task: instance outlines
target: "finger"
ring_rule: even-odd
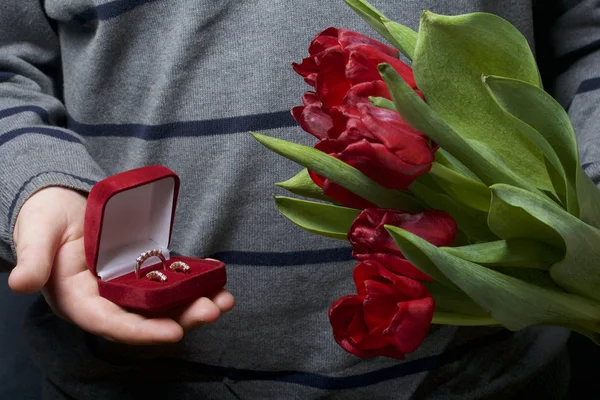
[[[229,292],[225,290],[222,290],[214,296],[212,300],[216,306],[220,309],[221,312],[227,312],[231,310],[235,305],[235,301],[233,295]]]
[[[46,283],[50,275],[56,252],[62,242],[63,224],[50,214],[25,210],[26,212],[20,215],[18,228],[15,232],[15,242],[17,257],[17,265],[9,275],[9,285],[13,291],[20,293],[31,293],[40,290]]]
[[[183,329],[178,323],[168,318],[159,318],[149,319],[137,314],[128,312],[115,304],[101,297],[97,297],[88,304],[83,304],[80,310],[71,316],[72,321],[85,330],[95,335],[104,337],[110,340],[132,345],[147,345],[179,342],[183,337]]]
[[[196,300],[182,310],[177,314],[173,316],[173,319],[179,323],[184,330],[190,330],[206,324],[215,322],[220,316],[221,312],[218,306],[212,301],[205,297],[203,297]]]

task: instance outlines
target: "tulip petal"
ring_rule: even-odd
[[[428,139],[422,134],[414,129],[402,119],[397,112],[375,107],[369,104],[359,104],[358,108],[361,114],[361,119],[365,126],[378,141],[383,144],[398,157],[407,163],[417,165],[430,164],[435,160]]]
[[[311,91],[308,91],[304,93],[302,97],[302,101],[304,106],[307,106],[315,104],[322,106],[322,104],[318,97],[318,96],[315,92]]]
[[[319,71],[319,67],[317,65],[313,56],[310,56],[303,59],[301,63],[292,63],[292,67],[295,72],[304,77],[306,82],[310,85],[314,87],[315,85],[311,83],[312,79],[311,76]]]
[[[317,62],[319,66],[319,72],[316,81],[316,91],[325,108],[329,108],[343,104],[343,100],[346,94],[353,84],[346,78],[345,72],[346,56],[341,50],[331,50],[324,53],[317,58]]]
[[[328,196],[340,203],[344,206],[356,209],[361,209],[375,207],[375,205],[367,200],[351,192],[340,185],[326,178],[316,178],[318,174],[315,174],[311,171],[309,171],[310,176],[313,177],[314,182],[321,182],[323,192]]]
[[[396,244],[385,228],[385,225],[399,226],[415,233],[438,246],[446,246],[453,243],[457,232],[457,225],[448,214],[438,210],[427,210],[417,214],[412,214],[396,210],[378,209],[364,209],[354,221],[349,231],[348,238],[353,247],[353,257],[362,261],[373,260],[391,272],[419,280],[432,280],[429,276],[418,270],[409,262],[404,259]]]
[[[318,34],[309,45],[309,54],[316,55],[333,47],[339,47],[339,43],[338,38],[339,32],[338,28],[330,27],[323,31]]]
[[[345,29],[339,29],[338,38],[339,43],[344,50],[351,50],[360,45],[367,45],[390,57],[399,58],[399,54],[398,50],[371,38],[353,31]]]
[[[401,293],[396,293],[395,285],[386,284],[376,281],[370,280],[365,282],[366,293],[363,303],[364,321],[368,329],[372,330],[381,325],[383,320],[386,326],[397,311],[396,303],[405,299],[399,299]]]
[[[418,348],[425,338],[429,330],[435,307],[435,301],[430,297],[420,299],[402,302],[397,304],[398,311],[393,318],[389,326],[383,333],[393,345],[400,351],[404,353],[409,353],[414,351]]]
[[[372,143],[365,139],[347,145],[343,152],[337,154],[337,158],[353,166],[384,187],[390,189],[407,190],[411,183],[419,176],[428,172],[431,166],[431,163],[417,164],[408,163],[387,148],[384,144]],[[430,151],[428,148],[424,151]]]
[[[361,358],[369,358],[377,356],[384,356],[403,359],[405,355],[387,344],[387,341],[368,332],[362,320],[362,298],[355,295],[349,295],[341,298],[333,303],[329,311],[330,322],[332,326],[334,339],[344,350]]]
[[[455,221],[445,212],[438,210],[427,210],[420,213],[410,215],[410,218],[403,218],[403,222],[400,224],[393,223],[392,225],[399,226],[408,231],[426,240],[436,246],[447,246],[452,244],[456,236],[457,226]]]
[[[407,83],[411,88],[416,89],[416,85],[413,74],[412,69],[407,65],[398,59],[387,55],[368,45],[360,45],[353,47],[349,55],[348,60],[345,65],[345,72],[346,78],[350,80],[352,84],[356,84],[382,79],[378,72],[377,66],[382,63],[386,63],[392,66],[396,71]]]
[[[378,278],[380,269],[380,265],[377,261],[368,259],[364,261],[357,264],[353,271],[353,279],[355,283],[358,294],[362,296],[366,294],[365,282],[371,279]],[[382,275],[381,279],[385,279]]]
[[[337,343],[345,350],[350,353],[363,358],[372,357],[371,353],[362,350],[357,347],[351,339],[351,327],[356,325],[362,313],[362,298],[355,295],[349,295],[340,298],[333,303],[329,310],[329,315],[330,323],[333,329],[333,336]],[[366,328],[359,326],[359,332],[366,332]]]
[[[420,281],[429,281],[433,279],[419,270],[407,260],[402,257],[393,254],[377,253],[359,253],[353,252],[353,257],[358,260],[361,261],[371,260],[376,261],[383,265],[386,269],[396,274],[401,275]],[[395,249],[396,252],[400,253],[398,249]]]
[[[312,104],[311,105],[294,107],[291,112],[293,117],[298,122],[302,129],[319,139],[327,139],[329,130],[333,127],[333,122],[331,118],[323,109],[319,104]]]
[[[355,85],[348,91],[344,100],[344,103],[347,113],[356,116],[360,116],[360,113],[357,108],[359,104],[370,102],[369,97],[382,97],[386,99],[391,99],[391,96],[384,82],[380,80],[376,80],[371,82],[366,82]]]

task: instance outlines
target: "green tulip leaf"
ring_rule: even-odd
[[[347,240],[347,234],[354,220],[362,210],[343,207],[322,203],[308,201],[282,196],[275,196],[275,200],[278,211],[289,220],[300,227],[310,232],[324,236],[343,240]]]
[[[561,259],[561,254],[549,246],[542,243],[526,239],[511,239],[509,240],[500,240],[481,243],[458,247],[442,247],[441,249],[455,256],[468,261],[487,266],[514,267],[546,269]]]
[[[415,129],[422,132],[453,156],[470,170],[485,184],[489,186],[495,183],[505,183],[524,188],[531,191],[538,191],[537,189],[517,175],[511,169],[493,149],[475,140],[467,140],[446,123],[428,104],[424,102],[390,65],[384,63],[379,65],[379,71],[389,90],[396,108],[404,120]]]
[[[308,173],[306,167],[293,177],[285,181],[276,183],[275,185],[285,189],[294,194],[301,196],[325,201],[334,202],[334,200],[323,194],[322,189],[313,182]]]
[[[263,145],[273,151],[329,179],[350,191],[382,208],[393,208],[410,212],[418,212],[424,209],[423,205],[409,193],[384,188],[363,174],[355,168],[325,153],[310,147],[298,144],[256,133],[251,133],[254,138]]]
[[[432,208],[446,211],[457,223],[459,229],[472,239],[479,241],[497,240],[499,238],[487,227],[487,213],[466,206],[462,203],[447,195],[434,190],[422,183],[422,177],[411,184],[410,189],[415,195]]]
[[[513,277],[540,287],[550,289],[555,291],[564,292],[551,278],[547,270],[531,268],[496,266],[489,267],[489,269],[496,271],[507,276]]]
[[[554,246],[560,245],[564,250],[564,257],[559,261],[550,267],[550,277],[560,286],[571,293],[579,294],[600,301],[600,230],[585,223],[545,198],[523,190],[505,185],[495,185],[491,187],[492,193],[492,205],[490,211],[489,225],[491,229],[504,239],[510,238],[524,237],[548,243]],[[496,229],[498,225],[514,226],[502,232]]]
[[[546,92],[530,84],[516,80],[498,77],[488,77],[486,81],[489,88],[495,98],[504,110],[518,120],[534,129],[545,139],[555,152],[564,170],[568,198],[567,203],[569,211],[588,224],[600,229],[600,190],[591,180],[580,167],[576,137],[570,120],[564,108]],[[555,160],[552,164],[556,164]]]
[[[490,312],[492,318],[511,330],[517,330],[536,325],[564,325],[568,324],[597,332],[600,328],[600,303],[555,289],[546,287],[498,272],[492,269],[459,258],[402,229],[386,225],[389,232],[394,232],[393,237],[405,257],[419,269],[433,270],[438,274],[442,274],[464,292],[486,311]],[[520,269],[526,271],[543,273],[545,271]]]
[[[402,51],[402,43],[398,43],[395,38],[394,35],[389,32],[383,21],[390,21],[386,17],[373,6],[365,0],[344,0],[349,7],[354,11],[376,31],[390,43]]]
[[[487,212],[489,209],[491,194],[487,186],[480,182],[467,177],[439,163],[434,162],[429,173],[438,184],[455,199],[466,204],[471,207],[481,211]]]
[[[489,313],[476,304],[473,300],[462,291],[446,286],[439,282],[435,281],[422,282],[423,284],[428,289],[435,301],[435,310],[462,315],[478,316],[480,317],[485,316],[489,317]]]
[[[450,280],[446,276],[428,256],[419,251],[417,247],[412,246],[412,244],[404,244],[404,250],[401,250],[404,256],[418,269],[440,284],[449,288],[456,292],[461,292],[461,289]],[[398,230],[395,226],[385,225],[384,226],[396,244],[400,247],[398,243],[403,241],[402,237],[398,234]],[[406,249],[411,255],[413,259],[409,259],[404,252]]]
[[[548,94],[538,87],[522,81],[501,77],[490,76],[485,78],[485,84],[493,98],[521,133],[542,152],[549,164],[548,172],[555,188],[567,210],[575,216],[579,216],[579,208],[576,190],[576,171],[579,167],[578,151],[575,134],[567,114],[562,107]]]
[[[431,175],[432,174],[427,173],[418,177],[409,188],[412,192],[426,204],[433,208],[437,208],[427,203],[428,202],[424,199],[428,197],[427,194],[434,191],[433,195],[438,194],[447,195],[446,191],[445,191]],[[416,188],[417,193],[421,187],[421,186],[425,186],[430,191],[422,196],[418,195],[413,188]]]
[[[536,188],[549,191],[552,186],[546,170],[541,152],[514,127],[489,95],[481,80],[481,75],[499,75],[521,80],[540,86],[541,82],[535,59],[524,36],[509,22],[493,14],[479,13],[451,16],[438,15],[425,10],[421,18],[413,65],[417,86],[423,93],[430,107],[450,126],[463,137],[483,143],[499,155],[516,175]]]
[[[590,225],[600,229],[600,190],[586,174],[584,170],[579,166],[576,171],[577,177],[577,192],[579,203],[580,219]]]
[[[501,326],[498,322],[490,316],[481,316],[466,314],[460,314],[441,311],[435,310],[431,324],[451,325],[458,326]]]
[[[418,35],[418,33],[410,28],[388,19],[384,17],[381,20],[388,32],[393,38],[396,46],[408,59],[413,60]]]
[[[461,174],[476,181],[481,182],[481,181],[476,175],[457,159],[445,150],[439,147],[435,153],[435,158],[436,162]]]
[[[412,60],[418,36],[417,32],[405,26],[391,20],[386,17],[371,4],[364,0],[344,0],[348,5],[376,31],[408,58]]]
[[[564,254],[565,245],[563,240],[559,233],[550,225],[541,221],[532,215],[529,210],[521,207],[520,202],[515,200],[506,201],[507,196],[512,195],[511,199],[530,192],[519,190],[516,194],[512,192],[507,193],[507,190],[514,188],[507,185],[498,184],[490,187],[492,194],[492,198],[488,220],[488,225],[493,232],[499,237],[506,240],[516,239],[528,239],[537,241],[549,245],[561,254]],[[562,210],[559,206],[550,202],[544,198],[536,195],[535,198],[545,200],[534,206],[550,208],[546,205],[551,203],[553,207]]]

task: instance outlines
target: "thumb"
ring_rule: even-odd
[[[25,205],[19,214],[14,238],[17,256],[17,265],[12,271],[9,277],[8,283],[11,289],[18,293],[32,293],[41,289],[49,279],[57,250],[60,247],[64,229],[61,219],[51,212],[37,211],[26,209]]]

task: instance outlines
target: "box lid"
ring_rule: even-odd
[[[142,252],[154,249],[160,249],[165,257],[169,258],[169,246],[179,188],[179,178],[174,172],[164,166],[148,166],[113,175],[97,183],[89,193],[85,217],[84,238],[87,265],[89,269],[103,280],[110,280],[134,271],[136,259]],[[157,263],[158,259],[150,258],[143,264],[142,268]]]

